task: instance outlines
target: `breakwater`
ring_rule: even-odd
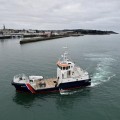
[[[10,39],[12,37],[10,35],[6,35],[4,36],[0,36],[0,39]]]
[[[10,35],[2,35],[1,34],[0,39],[5,39],[18,38],[24,38],[37,37],[41,35],[35,34],[12,34]]]
[[[25,38],[20,41],[20,44],[23,44],[32,42],[43,41],[55,39],[67,37],[70,37],[68,36],[52,36],[50,37],[37,37],[29,38]]]

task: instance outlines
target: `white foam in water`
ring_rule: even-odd
[[[75,94],[75,93],[83,91],[82,89],[80,90],[65,90],[60,92],[61,95],[68,95]]]
[[[104,82],[106,82],[110,80],[111,78],[116,76],[116,74],[115,74],[111,75],[111,76],[107,78],[102,80],[103,79],[99,80],[98,80],[93,77],[92,79],[93,79],[91,83],[91,86],[89,87],[93,87],[98,85]]]
[[[90,60],[98,62],[97,61],[99,62],[96,67],[95,71],[92,77],[91,78],[91,87],[101,84],[101,83],[109,81],[111,78],[115,76],[116,75],[112,73],[111,70],[111,66],[115,60],[109,56],[108,55],[104,56],[106,55],[101,56],[103,55],[98,56],[100,55],[92,55],[91,58],[89,54]]]

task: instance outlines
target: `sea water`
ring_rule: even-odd
[[[119,75],[120,67],[120,35],[119,34],[115,35],[89,35],[77,37],[71,37],[58,39],[49,41],[45,41],[20,45],[19,43],[20,39],[14,39],[0,40],[0,104],[0,120],[19,120],[23,119],[36,120],[40,119],[43,120],[87,120],[119,120],[120,118],[120,73]],[[69,55],[74,62],[81,67],[89,72],[92,81],[91,86],[86,88],[75,91],[68,91],[64,93],[46,94],[43,95],[39,94],[36,95],[24,93],[17,93],[14,88],[11,84],[14,75],[18,74],[23,73],[27,75],[41,75],[47,78],[56,76],[56,63],[59,58],[63,52],[63,48],[67,43]]]

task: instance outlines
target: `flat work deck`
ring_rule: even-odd
[[[38,89],[48,88],[52,88],[56,86],[57,82],[57,78],[50,78],[48,79],[40,80],[36,80],[35,83],[31,84],[33,88],[37,90]]]

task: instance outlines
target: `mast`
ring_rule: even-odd
[[[63,57],[63,62],[66,62],[68,60],[67,56],[68,54],[67,47],[63,47],[65,50],[62,57]]]

